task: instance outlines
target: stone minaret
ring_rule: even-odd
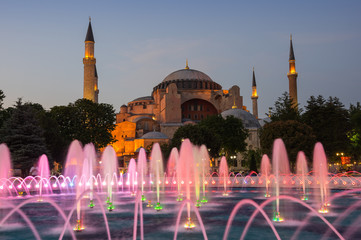
[[[96,103],[98,103],[98,92],[99,94],[98,85],[98,77],[96,67],[96,60],[94,57],[94,45],[95,43],[91,24],[91,20],[89,17],[89,24],[86,37],[85,40],[85,57],[83,58],[84,70],[84,81],[83,98],[88,99]]]
[[[290,37],[290,47],[289,66],[289,71],[287,74],[287,76],[289,80],[289,95],[291,99],[293,102],[293,107],[298,108],[297,88],[297,78],[298,74],[296,71],[295,64],[295,60],[293,48],[292,39],[292,34]]]
[[[253,71],[252,88],[252,93],[251,100],[252,98],[253,115],[254,115],[257,120],[258,118],[258,106],[257,99],[258,101],[257,89],[255,75],[254,69],[253,67]]]

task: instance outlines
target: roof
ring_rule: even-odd
[[[92,28],[90,20],[89,23],[87,33],[85,40],[86,41],[96,42],[94,40]]]
[[[133,100],[132,102],[135,101],[150,100],[154,100],[152,96],[143,96],[145,97],[140,97]]]
[[[149,132],[145,134],[140,138],[143,139],[169,139],[168,136],[167,136],[164,134],[160,132],[154,131],[153,132]]]
[[[266,123],[272,122],[271,121],[271,119],[269,117],[265,117],[267,118],[259,119],[259,122],[262,128]]]
[[[187,80],[212,81],[212,79],[206,74],[200,71],[193,69],[183,69],[176,71],[169,74],[163,81],[164,82],[180,80]]]
[[[261,126],[257,119],[254,116],[254,115],[244,110],[236,108],[232,109],[230,109],[223,112],[221,114],[223,118],[227,118],[228,116],[232,116],[236,118],[241,119],[244,126],[247,129],[261,128]]]

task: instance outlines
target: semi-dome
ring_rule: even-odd
[[[146,96],[142,97],[139,97],[133,100],[132,102],[137,101],[152,100],[154,100],[152,96]]]
[[[236,118],[241,119],[243,124],[246,129],[249,129],[260,128],[261,126],[257,119],[254,116],[254,115],[244,110],[236,108],[232,109],[230,109],[223,112],[221,114],[223,118],[227,118],[228,116],[232,116]]]
[[[160,132],[154,131],[153,132],[149,132],[145,134],[140,138],[142,139],[168,139],[168,136]]]
[[[188,80],[207,81],[212,81],[212,79],[206,74],[200,71],[193,69],[189,69],[185,68],[187,69],[182,69],[171,73],[162,81],[164,82],[182,80]]]

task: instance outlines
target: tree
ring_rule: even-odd
[[[234,155],[238,152],[243,152],[246,148],[247,145],[245,141],[248,135],[247,130],[243,126],[242,120],[230,116],[225,119],[219,115],[215,115],[206,118],[197,125],[186,125],[181,127],[176,131],[172,140],[172,146],[179,147],[181,144],[182,139],[189,138],[192,143],[198,145],[206,145],[209,150],[210,157],[218,157],[221,155],[225,155],[228,161],[231,155]],[[234,164],[229,162],[229,165]]]
[[[270,156],[272,152],[273,144],[274,140],[278,138],[282,139],[286,147],[288,155],[289,160],[293,169],[296,161],[297,153],[300,151],[304,151],[307,156],[312,156],[313,147],[316,142],[316,138],[312,130],[312,128],[305,124],[297,121],[291,120],[287,121],[279,121],[268,123],[265,125],[261,131],[261,135],[260,140],[262,151]]]
[[[59,124],[61,133],[65,136],[68,141],[71,141],[76,139],[84,144],[93,143],[97,149],[102,148],[116,141],[111,133],[115,126],[115,111],[112,105],[103,103],[99,104],[86,99],[78,99],[75,103],[71,103],[67,106],[56,106],[51,109],[51,115],[57,122]]]
[[[1,89],[0,91],[0,127],[2,127],[4,122],[9,118],[9,114],[8,113],[3,107],[3,101],[5,97],[5,95]]]
[[[61,133],[60,128],[58,124],[49,111],[46,111],[40,104],[34,103],[25,103],[25,105],[28,105],[33,108],[40,125],[44,132],[44,136],[46,143],[47,149],[49,150],[49,154],[48,159],[51,166],[52,160],[56,160],[57,162],[61,162],[65,159],[68,146],[70,142],[66,141],[66,137]]]
[[[184,139],[188,138],[193,144],[201,146],[202,144],[206,145],[209,150],[209,152],[210,156],[214,157],[218,157],[221,145],[221,140],[219,136],[211,129],[200,125],[201,124],[195,125],[188,124],[177,129],[173,137],[171,146],[174,147],[180,148],[181,144]]]
[[[299,121],[300,119],[300,114],[302,110],[303,109],[295,108],[291,98],[290,98],[288,93],[284,92],[282,96],[282,97],[277,98],[279,99],[275,102],[275,107],[271,111],[271,121],[281,121],[294,120]]]
[[[229,156],[234,155],[238,152],[242,152],[246,149],[247,145],[245,141],[248,136],[248,131],[244,127],[241,119],[238,119],[232,116],[228,116],[225,120],[221,115],[214,115],[207,118],[199,123],[199,125],[211,130],[215,132],[216,135],[218,135],[221,141],[221,154],[226,156],[228,160]]]
[[[30,168],[38,159],[42,154],[47,154],[48,152],[46,146],[43,129],[41,128],[35,112],[32,106],[27,104],[22,103],[21,99],[19,99],[9,119],[4,124],[0,130],[0,135],[1,141],[6,143],[10,150],[14,167],[22,169],[22,174],[27,173]]]
[[[361,156],[361,106],[359,102],[358,101],[356,105],[350,105],[349,113],[350,115],[350,121],[351,129],[347,134],[351,144],[350,145],[350,152],[352,156],[355,160],[359,160]]]
[[[258,170],[260,167],[261,163],[262,153],[260,149],[252,150],[254,149],[249,149],[243,153],[243,158],[246,162],[245,166],[248,167],[250,172],[253,171],[258,172]]]
[[[346,134],[350,131],[349,114],[337,97],[330,97],[326,100],[320,95],[317,97],[311,96],[307,102],[307,106],[305,106],[305,112],[302,116],[303,122],[310,126],[313,130],[317,141],[322,143],[324,147],[325,151],[330,158],[335,158],[337,152],[345,152],[349,147],[350,142]]]

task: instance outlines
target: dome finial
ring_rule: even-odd
[[[89,22],[91,22],[91,17],[89,15]]]
[[[188,63],[188,59],[186,59],[186,65],[185,69],[189,69]]]

